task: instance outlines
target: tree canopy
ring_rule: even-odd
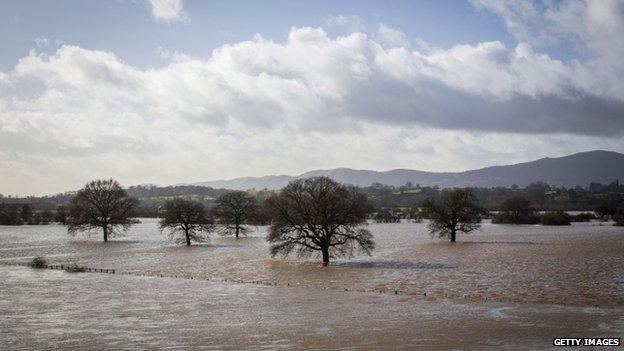
[[[138,205],[138,200],[127,195],[126,191],[122,189],[118,182],[112,179],[106,180],[95,180],[90,182],[71,199],[67,221],[68,233],[74,235],[78,232],[88,232],[101,229],[103,233],[103,239],[106,243],[109,238],[120,234],[129,229],[132,224],[137,222],[131,218],[134,208]]]
[[[272,223],[266,240],[271,243],[271,252],[272,256],[279,254],[287,255],[294,251],[299,255],[304,256],[321,251],[323,266],[329,265],[330,257],[351,256],[355,250],[370,255],[374,247],[372,235],[365,227],[367,214],[370,208],[365,195],[361,193],[354,187],[342,185],[327,177],[317,177],[306,179],[301,179],[290,182],[280,193],[269,198],[267,203],[272,213]]]
[[[167,201],[164,207],[164,211],[163,218],[160,220],[159,225],[161,232],[168,231],[171,239],[176,240],[177,233],[184,236],[177,241],[185,242],[187,246],[191,246],[191,241],[200,242],[207,242],[209,233],[214,229],[214,221],[210,216],[206,208],[200,203],[194,201],[177,198],[173,200]]]
[[[440,200],[436,201],[429,199],[423,203],[423,209],[426,217],[430,219],[428,227],[432,234],[437,234],[441,237],[449,237],[451,242],[455,242],[457,232],[469,233],[480,228],[481,217],[484,211],[477,203],[476,198],[470,189],[446,189],[441,192]]]
[[[226,234],[233,233],[237,239],[240,234],[246,235],[247,228],[243,225],[254,216],[258,210],[258,203],[256,199],[243,191],[230,191],[219,196],[216,201],[215,211],[220,223],[224,225],[225,232]]]

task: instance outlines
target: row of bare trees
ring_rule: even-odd
[[[137,223],[133,216],[133,212],[138,204],[138,200],[127,195],[126,191],[113,179],[106,180],[96,180],[89,183],[72,198],[69,209],[69,216],[67,223],[69,233],[102,231],[104,243],[110,238],[128,230],[131,225]],[[168,231],[173,237],[175,233],[183,233],[186,243],[190,245],[191,240],[201,242],[204,233],[212,232],[216,227],[214,218],[201,203],[180,198],[166,202],[160,225],[161,231]],[[234,234],[237,238],[242,234],[246,234],[247,230],[244,224],[255,215],[258,207],[256,200],[244,192],[240,191],[233,191],[224,194],[218,198],[214,212],[219,220],[223,225],[222,232]]]
[[[207,242],[209,234],[216,229],[215,220],[204,205],[198,202],[177,198],[166,202],[163,216],[159,224],[161,231],[167,231],[173,240],[182,241],[191,246],[191,241],[200,242]],[[237,238],[248,233],[248,228],[244,225],[257,214],[259,207],[256,199],[241,191],[231,191],[220,196],[216,201],[215,214],[222,226],[221,228],[222,234],[232,234]],[[184,234],[182,239],[176,238],[177,234]]]
[[[349,256],[356,252],[370,255],[375,246],[372,235],[367,228],[367,216],[371,209],[366,196],[355,187],[339,184],[326,176],[292,181],[285,188],[269,197],[266,202],[271,222],[266,240],[271,244],[270,251],[272,256],[295,253],[301,257],[320,252],[324,266],[328,265],[330,257]],[[71,201],[67,224],[69,233],[102,231],[105,243],[111,237],[129,229],[137,221],[131,216],[139,201],[129,196],[115,180],[94,180],[79,191]],[[429,227],[431,232],[455,241],[458,232],[469,232],[479,228],[483,209],[477,205],[474,195],[467,189],[455,189],[443,192],[440,201],[425,201],[423,210],[430,220]],[[163,216],[159,223],[160,230],[169,234],[172,239],[191,245],[191,242],[204,242],[217,226],[212,214],[199,202],[177,198],[165,203]],[[221,229],[238,237],[246,234],[247,229],[245,225],[256,213],[259,207],[255,199],[243,191],[233,191],[224,194],[217,199],[214,212],[222,224]]]

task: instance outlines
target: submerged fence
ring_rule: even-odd
[[[123,271],[119,272],[114,269],[104,269],[78,266],[74,264],[46,264],[34,265],[30,263],[18,262],[0,262],[0,264],[7,265],[25,266],[33,268],[42,269],[61,270],[69,272],[97,273],[112,274],[118,274],[145,277],[159,278],[182,279],[205,281],[214,281],[223,283],[246,284],[280,287],[305,288],[314,288],[324,290],[351,292],[359,292],[361,293],[368,292],[399,295],[402,291],[395,289],[356,289],[344,287],[333,287],[311,284],[288,283],[290,282],[281,283],[269,281],[255,280],[247,280],[207,277],[204,276],[196,277],[189,275],[179,275],[157,274],[142,272]],[[423,295],[427,296],[425,292]]]
[[[19,262],[0,262],[0,264],[6,265],[17,266],[25,266],[33,268],[41,269],[62,270],[70,272],[78,272],[97,273],[114,274],[116,273],[115,269],[106,269],[86,267],[79,266],[75,264],[52,264],[40,263],[36,264]]]
[[[35,268],[50,269],[63,270],[73,272],[83,272],[98,273],[115,274],[115,269],[101,269],[97,268],[83,267],[71,265],[64,265],[46,265],[39,267]]]

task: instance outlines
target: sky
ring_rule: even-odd
[[[274,174],[296,175],[310,170],[342,167],[377,170],[404,168],[432,171],[457,171],[566,155],[596,149],[624,151],[624,0],[513,1],[221,1],[161,0],[51,1],[3,0],[0,6],[0,193],[7,195],[45,195],[76,189],[92,179],[113,177],[126,186],[146,183],[164,185]]]

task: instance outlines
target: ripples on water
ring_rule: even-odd
[[[424,223],[370,224],[378,248],[373,255],[334,260],[330,267],[319,267],[317,258],[269,258],[264,227],[255,228],[246,239],[214,236],[207,245],[189,247],[173,245],[158,231],[156,219],[145,219],[125,236],[103,244],[99,236],[71,238],[62,225],[0,227],[0,263],[26,263],[34,256],[45,256],[50,263],[116,269],[116,275],[61,272],[0,265],[0,286],[1,344],[8,348],[111,348],[118,349],[210,346],[215,349],[351,348],[442,348],[484,345],[496,348],[542,348],[550,345],[552,336],[617,334],[623,331],[622,307],[624,303],[624,229],[587,223],[563,227],[484,225],[480,232],[461,236],[456,244],[430,237]],[[452,326],[457,339],[449,338],[447,329]]]
[[[209,244],[189,247],[170,244],[167,236],[158,232],[156,219],[143,219],[141,224],[135,226],[123,237],[104,244],[98,235],[71,238],[62,226],[38,226],[0,227],[0,262],[25,262],[37,255],[46,257],[51,264],[76,264],[89,267],[115,269],[119,272],[145,275],[259,282],[281,285],[312,286],[338,290],[383,291],[398,291],[403,294],[427,299],[448,298],[584,305],[609,305],[624,306],[624,229],[592,223],[581,223],[563,227],[497,225],[486,222],[480,232],[460,236],[456,244],[430,237],[424,223],[373,224],[369,226],[376,242],[376,250],[371,257],[363,256],[335,259],[329,268],[318,266],[318,258],[270,258],[265,240],[266,227],[254,227],[249,236],[239,239],[213,235]]]
[[[551,346],[552,336],[571,335],[594,336],[621,336],[624,326],[621,309],[502,303],[473,303],[464,301],[442,300],[433,302],[388,294],[329,291],[316,288],[272,287],[249,284],[225,284],[219,282],[169,278],[139,277],[124,275],[77,273],[6,266],[0,268],[2,279],[0,294],[0,345],[6,350],[29,349],[107,350],[166,349],[254,350],[307,349],[406,349],[543,349]]]

